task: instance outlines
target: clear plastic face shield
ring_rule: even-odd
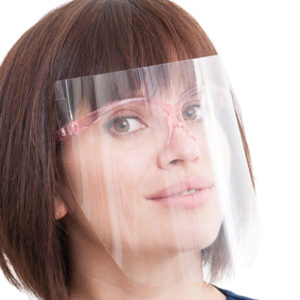
[[[58,118],[57,142],[61,143],[63,163],[71,195],[99,243],[121,271],[132,281],[151,286],[179,282],[193,282],[198,280],[202,274],[206,256],[212,252],[210,263],[222,265],[226,260],[232,264],[250,248],[245,247],[244,231],[255,213],[255,196],[227,77],[221,65],[218,55],[86,77],[62,80],[55,83],[55,102]]]

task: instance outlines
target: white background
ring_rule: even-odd
[[[300,259],[299,231],[300,227],[300,180],[299,176],[300,158],[300,81],[300,32],[299,1],[237,0],[177,0],[176,2],[188,11],[195,17],[211,39],[222,58],[240,104],[246,133],[252,156],[254,173],[256,179],[258,200],[261,219],[261,241],[258,255],[254,265],[250,268],[239,272],[233,281],[220,283],[220,286],[253,298],[268,299],[300,299],[298,290]],[[50,0],[44,1],[36,0],[0,1],[0,61],[24,31],[34,24],[49,10],[65,2],[60,0]],[[7,283],[0,272],[0,299],[29,299],[18,291]]]

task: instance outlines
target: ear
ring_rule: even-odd
[[[66,204],[59,197],[55,197],[54,201],[55,209],[55,219],[58,220],[64,217],[67,213],[68,212]]]

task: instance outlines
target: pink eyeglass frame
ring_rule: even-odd
[[[140,97],[121,100],[116,100],[112,103],[98,109],[77,120],[71,122],[66,124],[56,131],[56,138],[57,142],[64,141],[67,137],[76,135],[96,122],[101,119],[101,117],[113,109],[124,105],[130,103],[137,103],[151,100],[150,101],[155,104],[159,106],[164,112],[167,116],[168,128],[167,140],[166,145],[169,145],[174,128],[179,127],[183,128],[186,133],[190,137],[195,140],[196,139],[191,133],[186,125],[181,113],[181,109],[183,105],[183,101],[194,93],[199,90],[195,87],[185,93],[181,96],[179,101],[174,105],[166,103],[160,102],[156,98],[151,99]],[[221,88],[217,87],[218,92],[223,94],[224,90]]]

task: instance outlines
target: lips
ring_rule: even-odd
[[[152,200],[157,200],[165,198],[171,197],[189,190],[203,190],[208,189],[212,187],[213,183],[212,181],[206,178],[198,176],[192,178],[181,181],[178,182],[160,190],[148,196],[147,199]]]

